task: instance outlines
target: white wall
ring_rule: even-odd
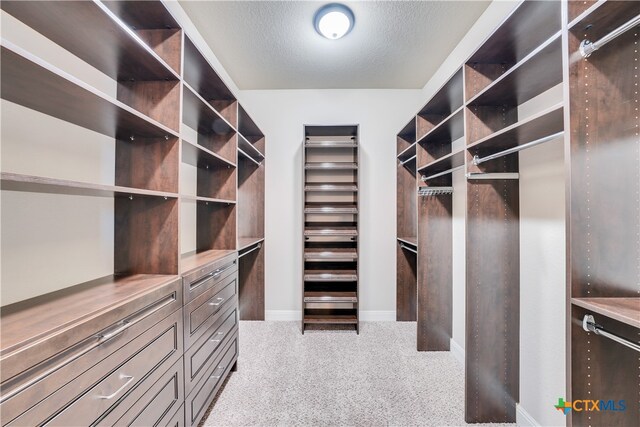
[[[250,106],[252,115],[267,136],[266,169],[266,240],[268,249],[266,253],[266,307],[268,319],[299,318],[301,313],[302,205],[302,148],[304,124],[360,124],[360,134],[360,299],[363,319],[395,320],[395,266],[396,246],[395,233],[396,151],[395,136],[423,101],[421,90],[274,90],[268,91],[243,91],[244,102]]]

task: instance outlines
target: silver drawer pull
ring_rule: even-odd
[[[219,339],[211,339],[210,342],[212,342],[219,343],[223,338]],[[224,336],[225,334],[226,333],[221,331],[216,334],[219,336]]]
[[[106,341],[123,332],[131,326],[133,325],[130,321],[126,320],[119,322],[123,325],[109,333],[105,334],[100,334],[99,337],[102,341]]]
[[[218,302],[210,302],[209,305],[212,306],[219,306],[226,299],[219,297],[215,299]]]
[[[234,260],[233,262],[224,267],[216,269],[215,271],[211,272],[195,281],[195,282],[191,283],[189,287],[191,291],[192,290],[200,286],[212,278],[216,278],[220,276],[223,272],[232,267],[237,263]]]
[[[106,396],[98,396],[99,399],[105,399],[109,400],[113,398],[117,395],[123,390],[133,381],[134,381],[135,377],[121,374],[120,377],[122,379],[128,379],[121,387],[111,394]]]
[[[216,379],[216,380],[220,379],[222,375],[218,376],[212,376],[214,375],[210,376],[210,379]],[[220,370],[224,370],[225,368],[226,367],[221,365],[216,368],[216,371]]]

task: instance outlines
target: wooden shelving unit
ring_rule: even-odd
[[[311,325],[352,324],[359,333],[358,310],[359,297],[358,252],[358,126],[305,126],[305,140],[303,150],[303,197],[304,203],[303,210],[305,219],[303,234],[303,308],[302,333]]]
[[[415,321],[417,312],[417,223],[416,202],[417,198],[415,190],[416,186],[417,147],[416,134],[416,119],[414,118],[406,124],[396,137],[397,143],[397,236],[398,241],[396,259],[396,321]]]
[[[635,425],[640,423],[640,409],[638,402],[640,387],[636,373],[638,365],[638,352],[606,336],[605,331],[636,345],[640,331],[640,301],[638,297],[640,272],[640,211],[638,199],[640,192],[640,123],[638,119],[638,43],[640,39],[637,26],[621,34],[584,59],[579,51],[582,40],[595,42],[640,14],[640,3],[634,2],[598,1],[580,5],[569,4],[568,50],[562,52],[568,62],[569,112],[565,117],[566,126],[570,131],[570,140],[566,150],[570,174],[568,184],[567,270],[568,274],[567,331],[567,399],[578,399],[582,396],[604,396],[617,402],[623,399],[626,403],[626,411],[571,412],[569,423],[574,426],[601,425]],[[589,332],[583,329],[583,319],[590,314],[597,327],[605,332]]]
[[[1,50],[2,99],[83,128],[113,139],[112,153],[102,155],[114,164],[113,182],[93,182],[14,170],[0,174],[1,192],[22,197],[55,197],[68,205],[70,197],[96,199],[100,210],[88,213],[102,234],[113,236],[113,272],[83,283],[55,283],[60,290],[2,307],[2,381],[17,381],[15,375],[66,350],[76,337],[83,344],[102,328],[145,308],[149,303],[159,304],[152,317],[131,330],[160,326],[170,321],[176,335],[171,339],[172,357],[146,382],[155,383],[162,374],[180,383],[169,403],[167,418],[181,418],[178,424],[197,425],[237,358],[237,319],[264,320],[264,210],[265,136],[214,69],[160,1],[89,1],[79,2],[40,2],[2,1],[2,9],[115,81],[112,93],[106,93],[4,39]],[[223,291],[226,336],[219,348],[212,348],[197,377],[183,378],[195,341],[208,338],[191,334],[188,323],[195,307]],[[22,414],[3,400],[3,425]],[[212,370],[223,364],[225,369],[215,382]],[[217,314],[209,308],[206,332]],[[34,248],[36,264],[46,246]],[[54,221],[57,216],[44,213],[37,218]],[[138,387],[133,403],[146,392]],[[79,268],[72,258],[64,267]],[[24,285],[3,282],[3,287]],[[63,338],[66,328],[75,332]],[[21,417],[17,423],[31,424]],[[3,246],[3,254],[13,249]],[[35,224],[24,223],[25,230]]]

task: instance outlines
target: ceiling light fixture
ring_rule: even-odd
[[[350,32],[354,25],[355,19],[354,15],[350,8],[342,4],[333,3],[324,6],[317,11],[314,18],[315,27],[317,32],[328,39],[335,40],[344,36]]]

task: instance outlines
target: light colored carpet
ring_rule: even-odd
[[[449,352],[416,352],[416,323],[382,322],[362,322],[360,336],[351,331],[309,331],[301,335],[299,322],[240,322],[240,353],[237,372],[232,373],[205,421],[207,426],[464,426],[464,376],[462,367]]]

